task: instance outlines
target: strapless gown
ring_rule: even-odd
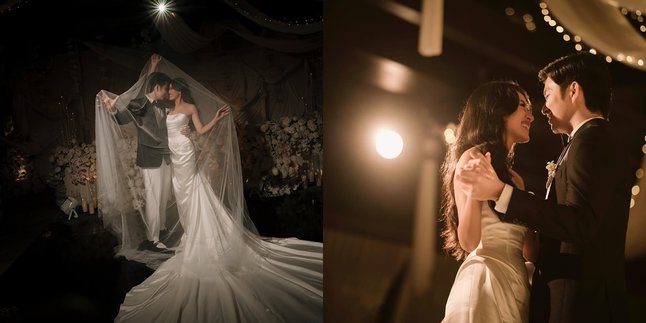
[[[530,287],[527,272],[522,252],[526,227],[502,222],[487,203],[483,203],[481,221],[481,240],[477,248],[468,255],[458,270],[446,304],[444,323],[465,322],[481,322],[485,323],[508,322],[520,323],[528,321]]]
[[[185,114],[172,114],[167,117],[168,138],[173,170],[172,182],[184,236],[176,254],[160,266],[151,276],[128,292],[120,308],[116,321],[125,322],[322,322],[323,293],[322,288],[322,244],[298,239],[266,239],[249,232],[234,223],[226,208],[220,201],[201,173],[196,171],[195,150],[192,142],[179,132],[189,121]]]

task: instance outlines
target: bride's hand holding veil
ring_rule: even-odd
[[[215,117],[214,116],[215,123],[216,123],[230,113],[231,108],[230,107],[228,104],[225,104],[217,111]]]

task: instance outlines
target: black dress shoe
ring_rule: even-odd
[[[174,253],[174,251],[169,249],[162,243],[158,241],[159,242],[152,242],[150,251],[151,250],[155,252],[170,254]]]
[[[151,247],[155,247],[152,241],[146,240],[145,240],[141,242],[138,247],[137,250],[143,251],[144,250],[150,250]]]

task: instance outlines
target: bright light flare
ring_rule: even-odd
[[[172,0],[151,0],[149,3],[149,7],[152,13],[159,19],[162,17],[165,17],[169,15],[173,15],[173,5]]]
[[[376,144],[376,149],[380,156],[386,159],[393,159],[399,156],[403,149],[403,141],[401,136],[396,132],[391,130],[385,129],[381,129],[377,132],[375,140]]]
[[[167,7],[166,3],[162,2],[157,4],[157,11],[161,14],[165,13],[166,9],[167,11]]]

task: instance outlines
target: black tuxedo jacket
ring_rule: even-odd
[[[549,200],[514,189],[504,221],[519,221],[540,232],[541,246],[537,268],[539,275],[539,284],[555,279],[573,279],[579,282],[574,301],[575,320],[579,322],[627,322],[624,250],[632,183],[631,171],[624,166],[627,157],[620,143],[611,133],[608,122],[602,119],[593,119],[582,125],[571,140],[569,150],[563,161],[557,169]]]
[[[156,168],[161,166],[162,161],[169,165],[170,161],[170,152],[168,146],[168,137],[166,123],[166,112],[162,113],[159,117],[155,111],[157,105],[152,103],[144,96],[139,98],[133,99],[127,106],[127,111],[120,111],[115,114],[116,119],[119,124],[125,124],[134,121],[137,129],[138,143],[136,165],[142,168]],[[165,109],[161,106],[162,111]]]

